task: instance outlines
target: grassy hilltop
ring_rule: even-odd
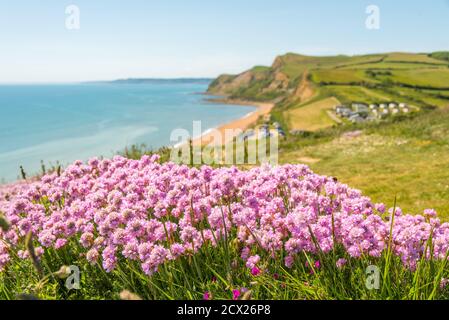
[[[392,53],[355,56],[312,57],[290,53],[276,58],[271,68],[259,66],[238,75],[221,75],[210,85],[209,92],[234,98],[276,102],[276,107],[272,114],[272,120],[281,123],[288,136],[281,144],[281,162],[306,163],[319,174],[333,175],[343,182],[362,190],[376,201],[381,201],[391,204],[397,195],[398,203],[405,211],[419,210],[429,207],[437,208],[442,216],[449,218],[449,159],[449,113],[446,109],[449,105],[449,52],[438,52],[430,54]],[[353,124],[332,115],[334,107],[341,104],[349,105],[355,102],[369,104],[405,103],[414,108],[412,113],[389,117],[385,120],[359,124]],[[290,134],[293,130],[301,132],[301,137]]]

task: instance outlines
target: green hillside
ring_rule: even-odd
[[[241,99],[271,101],[276,103],[271,119],[282,124],[287,136],[281,143],[281,163],[307,163],[318,173],[335,176],[340,180],[362,190],[377,201],[392,204],[397,196],[399,206],[407,210],[431,207],[438,209],[442,215],[449,219],[449,128],[449,52],[438,52],[429,54],[392,53],[357,56],[314,57],[292,54],[277,57],[272,66],[255,68],[238,75],[221,76],[210,85],[209,92]],[[354,124],[344,119],[338,122],[332,114],[336,105],[357,103],[387,105],[393,102],[407,104],[410,113],[391,116],[383,120]],[[305,135],[296,136],[293,131],[310,132]]]
[[[328,96],[332,94],[346,96],[347,86],[361,87],[379,90],[382,95],[391,99],[402,99],[406,102],[417,103],[427,107],[449,105],[449,101],[440,92],[441,90],[449,92],[449,52],[438,52],[430,54],[393,53],[358,56],[351,56],[313,57],[289,53],[285,55],[277,57],[271,67],[256,67],[238,75],[225,75],[218,78],[212,83],[209,89],[210,93],[248,99],[282,101],[286,103],[297,103],[301,100],[305,85],[314,90],[316,95],[323,92]],[[395,94],[396,89],[402,87],[411,88],[417,90],[412,98]],[[428,98],[437,99],[431,103]],[[338,86],[346,86],[342,90]],[[354,90],[359,91],[360,87]],[[367,94],[367,99],[371,95]]]

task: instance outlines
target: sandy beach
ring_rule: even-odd
[[[230,129],[233,130],[239,129],[244,130],[248,129],[250,126],[257,122],[258,119],[265,116],[269,114],[275,105],[274,103],[255,102],[253,101],[241,100],[225,98],[215,98],[213,99],[209,99],[208,101],[225,104],[234,105],[244,105],[257,107],[257,109],[244,117],[218,127],[205,133],[200,137],[193,140],[193,145],[208,145],[214,142],[220,145],[220,141],[214,141],[214,137],[217,132],[219,132],[222,138],[221,145],[230,142],[235,136],[226,137],[225,132]]]

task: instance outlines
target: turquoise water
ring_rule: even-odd
[[[251,107],[216,104],[206,102],[203,95],[195,94],[206,90],[207,83],[154,82],[156,83],[126,84],[103,83],[97,84],[50,85],[0,85],[0,180],[9,181],[17,179],[20,165],[24,166],[26,172],[30,174],[40,172],[40,161],[44,160],[46,164],[59,162],[65,165],[75,160],[86,160],[94,156],[103,156],[108,157],[130,145],[143,143],[152,148],[175,144],[169,140],[172,129],[181,128],[192,132],[192,121],[202,120],[202,132],[242,117],[255,109]]]

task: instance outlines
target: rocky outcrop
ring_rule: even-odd
[[[288,89],[290,80],[289,80],[288,76],[283,73],[284,72],[276,71],[274,74],[273,80],[269,83],[268,87],[263,90],[269,91],[278,90],[285,91]]]
[[[306,70],[303,74],[300,82],[293,94],[294,99],[297,99],[302,102],[306,101],[310,99],[315,95],[315,91],[309,79],[309,72]]]
[[[281,57],[277,57],[271,68],[263,67],[257,67],[237,75],[223,75],[219,77],[214,81],[213,81],[208,90],[209,93],[223,95],[238,95],[246,90],[250,90],[251,94],[262,94],[270,92],[285,92],[289,88],[290,80],[287,75],[280,70],[283,63]]]
[[[237,75],[223,75],[217,78],[210,86],[208,92],[214,94],[232,96],[235,98],[241,98],[259,100],[268,100],[272,101],[287,98],[296,100],[300,99],[302,101],[311,98],[314,94],[313,87],[310,82],[306,71],[297,85],[299,76],[301,78],[301,73],[297,74],[296,79],[291,79],[284,69],[289,60],[299,59],[296,55],[288,54],[284,56],[278,56],[273,63],[271,67],[256,67]]]

